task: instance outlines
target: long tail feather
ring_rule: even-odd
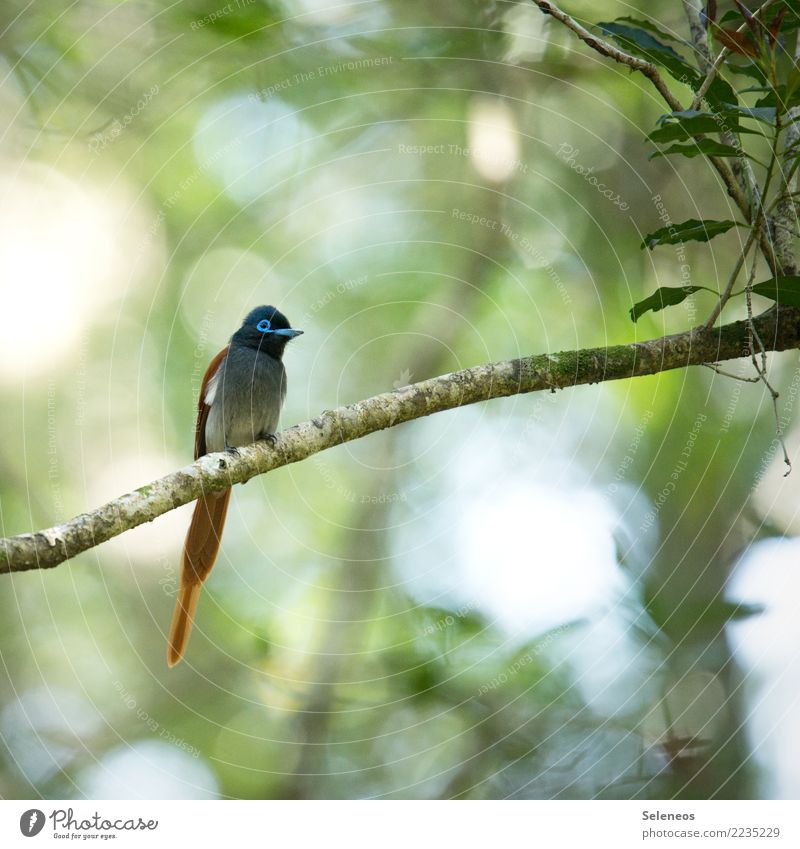
[[[167,663],[171,668],[180,661],[185,651],[192,626],[194,616],[200,594],[201,584],[180,587],[179,593],[171,626],[167,651]]]
[[[227,489],[219,493],[203,496],[197,501],[184,545],[182,577],[170,631],[167,653],[167,663],[171,667],[178,663],[185,653],[202,585],[214,565],[219,549],[231,491]]]

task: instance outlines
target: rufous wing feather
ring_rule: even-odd
[[[212,359],[207,369],[202,382],[198,399],[198,409],[195,435],[194,460],[207,453],[205,439],[205,428],[210,406],[206,401],[209,383],[216,374],[230,347],[226,346]]]

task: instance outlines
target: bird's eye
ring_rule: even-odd
[[[271,328],[271,323],[268,319],[260,320],[256,326],[259,331],[263,333],[269,332]]]

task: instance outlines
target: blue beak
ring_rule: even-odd
[[[291,339],[297,336],[302,335],[304,331],[298,329],[290,328],[285,329],[281,329],[270,331],[275,335],[283,336]]]

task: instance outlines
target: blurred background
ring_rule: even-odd
[[[800,470],[784,479],[771,402],[760,387],[696,368],[639,379],[500,400],[419,420],[321,454],[235,488],[221,554],[202,599],[187,659],[168,671],[165,645],[190,507],[181,508],[52,570],[0,577],[0,796],[7,798],[796,798],[800,790],[798,569]],[[733,217],[726,195],[704,161],[649,161],[644,137],[664,109],[643,80],[602,60],[528,2],[251,0],[5,2],[0,9],[0,529],[5,536],[48,527],[190,462],[197,394],[206,365],[255,304],[276,303],[305,334],[286,353],[289,388],[282,425],[411,382],[478,363],[549,351],[622,343],[687,328],[703,320],[714,303],[708,292],[632,324],[627,309],[660,285],[725,285],[738,234],[680,248],[640,251],[641,236],[671,219]],[[797,351],[769,357],[792,457],[800,446],[793,407],[800,381]],[[571,0],[569,11],[596,21],[647,13],[649,4]],[[659,4],[660,26],[684,37],[681,3]],[[744,360],[728,370],[748,377]]]

